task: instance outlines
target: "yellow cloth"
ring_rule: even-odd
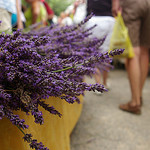
[[[80,96],[81,104],[73,103],[75,104],[69,104],[63,100],[54,97],[50,97],[46,102],[49,102],[50,106],[54,106],[63,116],[60,118],[57,116],[53,115],[41,108],[40,109],[43,113],[44,120],[45,120],[43,125],[41,125],[34,123],[34,119],[31,115],[27,116],[26,114],[22,112],[18,112],[19,115],[21,119],[25,119],[27,125],[28,124],[29,125],[29,129],[24,131],[30,133],[33,135],[33,139],[37,139],[39,143],[40,142],[41,142],[47,147],[51,150],[70,150],[70,135],[79,118],[81,113],[83,100],[83,96]],[[3,118],[5,119],[0,120],[0,150],[31,150],[28,143],[26,142],[22,139],[23,135],[19,129],[8,120],[9,119]]]

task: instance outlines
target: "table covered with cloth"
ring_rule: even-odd
[[[25,130],[24,129],[25,133],[30,133],[33,135],[33,139],[37,139],[38,141],[43,143],[45,147],[47,147],[51,150],[70,150],[70,135],[77,122],[79,118],[81,113],[83,100],[83,96],[80,96],[81,103],[79,104],[75,102],[74,104],[70,104],[68,103],[64,100],[58,99],[60,98],[50,97],[47,101],[46,99],[46,103],[49,102],[50,106],[54,106],[56,110],[57,110],[62,114],[61,118],[55,115],[51,114],[47,111],[42,108],[38,109],[43,112],[44,124],[42,125],[36,124],[34,121],[34,117],[31,115],[27,115],[23,112],[17,112],[19,115],[21,119],[25,119],[25,124],[29,125],[29,129]],[[4,118],[0,121],[0,150],[31,150],[31,149],[28,143],[24,141],[22,137],[24,136],[18,128],[14,125],[8,120],[8,119]]]

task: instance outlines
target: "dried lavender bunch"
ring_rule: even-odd
[[[72,66],[76,65],[78,63],[83,63],[83,60],[91,59],[91,56],[96,57],[101,54],[101,50],[100,46],[104,43],[105,38],[101,39],[95,38],[90,38],[88,37],[92,34],[92,30],[95,26],[92,27],[88,29],[84,28],[86,22],[94,15],[92,14],[89,16],[83,21],[78,25],[72,26],[66,26],[62,27],[57,25],[42,28],[40,31],[32,31],[25,35],[28,39],[32,34],[32,39],[34,42],[35,40],[38,47],[37,50],[40,54],[50,58],[59,60],[62,59],[61,61],[66,61],[71,60],[71,61],[67,63],[71,63],[64,65]],[[105,59],[98,60],[100,61],[98,62],[88,64],[90,65],[89,67],[93,68],[96,66],[101,69],[103,70],[106,66],[110,66],[109,64],[112,60],[109,56],[108,54],[103,53]],[[57,69],[63,68],[63,66],[62,66],[58,63]],[[91,72],[92,71],[87,71],[86,74],[90,74]],[[82,65],[82,70],[85,68],[85,70],[88,70],[84,67]],[[38,38],[40,35],[40,39]],[[43,43],[41,46],[41,42]],[[60,64],[64,64],[63,62]],[[75,79],[75,75],[73,78]],[[118,53],[114,54],[117,55],[117,54]],[[113,51],[112,54],[114,53]]]
[[[2,33],[0,36],[0,102],[0,119],[6,117],[21,130],[29,127],[23,123],[26,121],[20,119],[18,115],[13,114],[13,110],[20,110],[33,115],[36,123],[43,124],[44,120],[42,116],[42,112],[38,108],[39,105],[51,113],[57,115],[61,118],[61,113],[56,110],[53,106],[49,106],[43,99],[45,99],[51,96],[59,97],[59,98],[64,99],[69,103],[80,102],[78,96],[84,93],[85,90],[90,91],[94,91],[96,90],[101,92],[106,91],[103,85],[96,84],[92,85],[83,82],[83,75],[89,75],[95,72],[94,68],[98,65],[103,69],[105,65],[111,62],[112,59],[110,58],[108,53],[101,53],[99,46],[103,43],[104,39],[100,40],[96,38],[89,38],[92,27],[86,31],[83,26],[86,20],[77,26],[66,27],[62,27],[56,26],[43,28],[40,32],[32,32],[24,33],[20,31],[16,31],[11,35]],[[39,149],[45,149],[42,143],[39,143],[35,140],[29,140],[31,148]],[[110,55],[115,55],[122,52],[124,50],[116,50],[115,52],[111,52]]]
[[[39,143],[38,144],[36,139],[32,139],[32,135],[30,134],[24,134],[24,138],[23,136],[24,141],[29,142],[27,143],[31,143],[29,144],[32,149],[39,150],[50,150],[46,147],[44,147],[44,146],[41,142]]]

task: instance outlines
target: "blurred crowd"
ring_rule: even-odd
[[[67,7],[65,11],[61,13],[59,17],[58,18],[58,24],[65,25],[71,25],[80,23],[86,16],[87,12],[86,14],[86,1],[84,0],[76,0],[74,3]]]
[[[45,0],[25,0],[26,4],[26,7],[22,4],[21,0],[1,0],[0,3],[0,18],[1,22],[0,31],[10,31],[18,29],[26,28],[30,27],[31,29],[34,28],[38,28],[43,26],[55,24],[66,25],[71,25],[76,24],[83,20],[85,18],[86,14],[86,4],[85,0],[77,0],[74,2],[69,6],[62,12],[61,12],[59,16],[56,16],[54,12],[49,3]]]

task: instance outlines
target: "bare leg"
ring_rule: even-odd
[[[125,61],[125,68],[128,73],[128,62],[129,62],[127,58]]]
[[[96,68],[96,74],[95,72],[94,76],[96,83],[100,84],[101,82],[101,73],[98,68],[97,70]]]
[[[106,86],[107,86],[107,81],[108,75],[108,71],[103,71],[103,85]]]
[[[134,106],[140,105],[140,64],[139,62],[140,58],[139,60],[140,56],[140,47],[134,47],[134,50],[135,54],[134,58],[128,59],[127,60],[127,68],[129,80],[130,84],[132,97],[131,101],[131,105]]]
[[[149,59],[149,49],[144,47],[141,47],[141,50],[140,55],[141,53],[140,58],[140,67],[141,75],[140,90],[140,95],[142,98],[142,92],[146,78],[148,73]]]

